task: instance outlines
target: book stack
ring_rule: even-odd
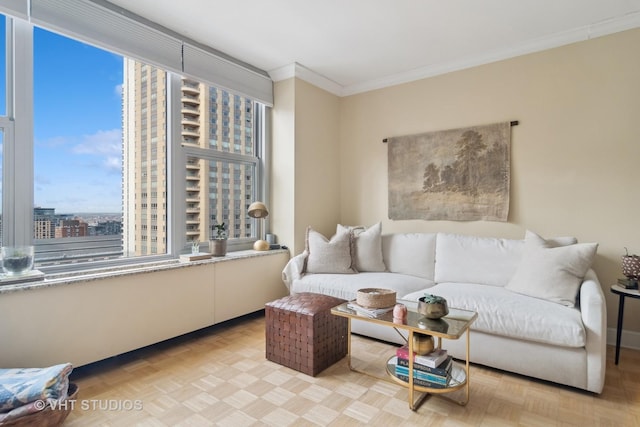
[[[450,383],[453,364],[452,357],[448,355],[446,350],[442,349],[438,349],[426,355],[418,355],[414,353],[413,376],[415,385],[432,388],[446,388]],[[403,381],[409,381],[409,355],[408,348],[406,345],[396,350],[397,361],[396,366],[396,376]]]
[[[381,308],[370,308],[364,307],[358,304],[354,301],[350,301],[347,305],[348,308],[355,311],[358,315],[370,318],[375,318],[380,317],[393,310],[394,306],[387,307]]]
[[[619,278],[618,280],[618,284],[623,287],[627,289],[638,289],[638,280],[634,278]]]

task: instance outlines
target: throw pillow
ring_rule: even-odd
[[[306,247],[307,257],[305,269],[306,273],[339,273],[343,274],[352,273],[356,273],[352,267],[352,250],[351,233],[347,231],[336,233],[330,240],[320,233],[308,226],[306,238]]]
[[[338,224],[337,229],[337,233],[347,231],[351,232],[354,240],[353,263],[356,270],[360,272],[382,272],[387,270],[383,259],[382,250],[381,223],[380,222],[368,228],[361,226],[346,226]]]
[[[578,243],[565,246],[556,246],[556,242],[548,241],[528,230],[525,236],[525,243],[523,257],[514,274],[506,288],[512,291],[534,297],[543,299],[571,307],[574,307],[580,285],[594,258],[597,250],[598,243]]]

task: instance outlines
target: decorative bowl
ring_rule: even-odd
[[[442,317],[447,315],[449,311],[446,300],[441,297],[437,297],[430,295],[431,296],[420,297],[418,300],[418,312],[429,319],[439,319]]]

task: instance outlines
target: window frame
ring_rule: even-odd
[[[34,245],[34,155],[33,78],[34,24],[4,14],[6,21],[6,71],[7,115],[0,117],[0,126],[4,131],[3,145],[2,232],[2,244],[6,246]],[[183,147],[181,143],[180,121],[181,75],[162,67],[168,73],[167,84],[167,137],[171,139],[167,143],[166,187],[168,208],[166,221],[167,233],[166,254],[125,257],[114,259],[37,267],[41,272],[54,273],[139,264],[173,259],[190,250],[185,230],[186,212],[184,205],[186,194],[186,161],[189,154],[208,159],[220,160],[219,156],[212,156],[211,150]],[[270,107],[254,100],[255,110],[261,109],[261,114],[255,120],[254,129],[256,157],[252,161],[256,166],[256,199],[266,200],[266,162],[264,157],[267,142],[266,119]],[[229,251],[248,249],[256,239],[229,239]],[[258,236],[263,235],[267,222],[254,220]],[[224,152],[223,159],[239,162],[241,157]],[[90,43],[79,38],[71,37],[84,43]],[[46,26],[37,25],[44,29],[50,31]],[[233,95],[237,93],[224,88]],[[246,154],[241,160],[246,162]]]

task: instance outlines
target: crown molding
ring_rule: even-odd
[[[297,77],[340,97],[352,95],[419,80],[490,63],[512,58],[523,55],[542,51],[615,33],[640,27],[640,11],[634,11],[622,16],[602,21],[570,30],[535,39],[503,49],[499,49],[482,53],[454,61],[436,64],[385,77],[351,85],[343,86],[329,79],[298,63],[294,63],[268,72],[270,76],[276,82],[290,78]]]
[[[386,77],[343,87],[342,96],[347,96],[418,80],[468,68],[487,64],[527,54],[550,49],[615,33],[640,27],[640,11],[635,11],[625,15],[589,25],[539,38],[514,46],[504,49],[500,49],[479,54],[456,61],[432,65]]]
[[[343,96],[343,86],[342,86],[335,82],[298,63],[293,63],[268,72],[273,81],[277,82],[291,78],[296,77],[338,96]]]

